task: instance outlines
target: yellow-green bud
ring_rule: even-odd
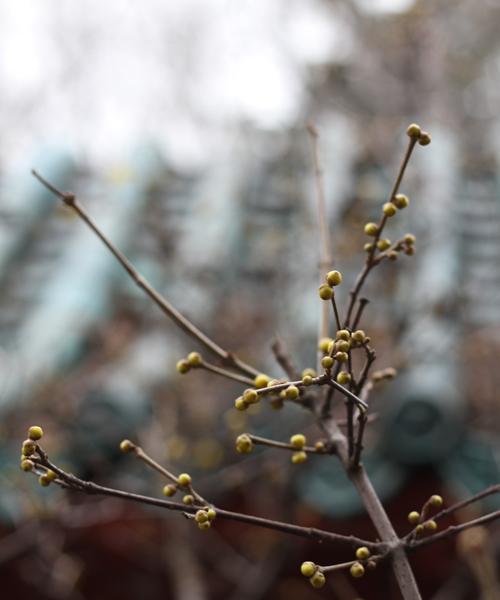
[[[362,564],[358,562],[355,562],[350,568],[350,573],[352,577],[357,578],[361,578],[365,574],[365,570]]]
[[[368,253],[371,252],[374,246],[373,243],[368,242],[364,244],[363,249],[364,251]]]
[[[383,377],[385,379],[391,379],[395,378],[397,374],[397,370],[396,369],[392,367],[388,367],[382,371]]]
[[[186,473],[183,473],[178,476],[178,484],[183,487],[186,487],[190,485],[192,481],[192,479],[190,475]]]
[[[204,510],[198,510],[195,515],[195,521],[198,523],[203,523],[209,520],[207,512]]]
[[[135,446],[130,440],[126,439],[124,439],[120,444],[120,448],[121,452],[126,453],[130,452],[131,451],[135,448]]]
[[[30,439],[28,439],[23,442],[22,447],[22,454],[25,456],[29,456],[33,454],[36,450],[36,442]]]
[[[45,473],[38,478],[39,484],[44,487],[46,487],[50,485],[51,481],[47,476]]]
[[[309,375],[304,375],[302,378],[302,383],[304,386],[308,386],[312,384],[313,382],[313,378]]]
[[[307,376],[316,377],[317,375],[317,373],[315,369],[309,367],[309,368],[304,369],[302,372],[302,377]]]
[[[39,426],[31,426],[28,431],[28,438],[31,440],[37,441],[37,440],[41,439],[43,435],[43,431],[41,427]]]
[[[294,448],[301,449],[305,446],[306,442],[306,437],[302,434],[293,434],[290,439],[290,443]]]
[[[292,453],[291,462],[294,464],[302,464],[307,461],[307,456],[306,452],[302,451]]]
[[[340,371],[337,376],[336,379],[337,383],[344,385],[350,382],[351,378],[350,374],[348,372],[344,371]]]
[[[425,146],[430,144],[431,142],[431,137],[429,133],[422,131],[419,137],[418,143],[422,146]]]
[[[181,374],[186,374],[190,369],[190,365],[186,359],[182,359],[177,362],[176,367],[177,372]]]
[[[31,460],[23,458],[23,459],[20,464],[20,467],[22,471],[28,472],[32,471],[34,467],[34,463]]]
[[[188,364],[193,367],[199,366],[202,362],[202,358],[199,352],[192,352],[188,354],[187,359]]]
[[[326,284],[322,284],[319,288],[318,292],[321,299],[325,301],[326,301],[330,300],[333,296],[333,290],[330,286]]]
[[[335,359],[340,362],[344,362],[348,361],[348,354],[345,352],[337,352],[335,355]]]
[[[248,389],[244,391],[243,396],[243,400],[248,404],[253,404],[258,402],[259,400],[259,396],[255,390],[253,389]]]
[[[365,234],[369,236],[376,236],[378,232],[378,226],[376,223],[370,222],[366,224],[365,223],[364,230]]]
[[[332,338],[326,337],[320,340],[318,345],[318,349],[324,352],[328,352],[328,348],[330,343],[333,341]]]
[[[424,529],[429,532],[435,532],[437,529],[437,524],[435,520],[428,520],[422,525],[424,525]]]
[[[408,519],[409,523],[414,525],[418,523],[420,518],[420,513],[416,511],[411,511],[408,515]]]
[[[342,340],[339,340],[336,345],[336,349],[341,352],[348,352],[350,348],[350,342]]]
[[[404,241],[406,244],[411,246],[412,245],[416,242],[416,236],[412,234],[408,233],[404,235]]]
[[[57,473],[50,469],[48,469],[45,474],[49,481],[54,481],[58,477]]]
[[[368,559],[371,554],[370,550],[366,547],[361,547],[356,550],[356,558],[360,560],[364,560]]]
[[[323,368],[328,369],[332,367],[333,365],[333,358],[329,356],[326,356],[321,359],[321,364]]]
[[[402,209],[406,208],[409,204],[409,200],[407,196],[404,194],[399,193],[395,195],[393,201],[395,205],[396,205],[398,209]]]
[[[338,340],[349,341],[351,336],[351,333],[346,329],[341,329],[336,332],[336,339]]]
[[[424,532],[424,526],[422,524],[418,524],[415,528],[415,533],[418,535]]]
[[[308,577],[308,578],[313,576],[317,569],[317,567],[314,562],[308,561],[304,561],[306,562],[303,562],[300,569],[303,576]]]
[[[328,285],[333,287],[339,285],[342,281],[342,275],[339,271],[335,270],[334,270],[327,273],[326,278]]]
[[[364,330],[358,329],[360,330],[356,330],[352,335],[352,338],[358,343],[362,343],[364,342],[366,338],[366,334]]]
[[[264,388],[265,388],[270,380],[270,377],[264,374],[260,374],[255,377],[254,382],[255,387],[259,389]]]
[[[217,514],[214,508],[209,508],[207,512],[209,522],[210,521],[214,521],[216,518]]]
[[[409,256],[413,256],[415,253],[415,247],[413,246],[409,246],[404,249],[404,253]]]
[[[323,441],[320,441],[316,442],[314,447],[317,452],[324,452],[326,449],[325,445]]]
[[[183,497],[182,502],[187,505],[192,505],[194,502],[194,497],[190,494],[188,494]]]
[[[397,260],[398,256],[398,253],[395,251],[390,251],[387,255],[390,260],[393,261]]]
[[[439,495],[432,495],[430,499],[429,498],[429,503],[435,508],[441,508],[443,504],[443,498]]]
[[[176,486],[173,484],[168,484],[163,487],[163,491],[162,492],[164,496],[169,497],[170,497],[174,496],[177,490]]]
[[[325,585],[326,581],[325,575],[320,571],[318,569],[312,576],[309,580],[312,587],[318,589],[322,588]]]
[[[421,133],[421,129],[419,125],[414,123],[413,123],[408,126],[406,133],[411,138],[419,138],[419,137]]]
[[[397,211],[396,208],[392,202],[388,202],[383,205],[383,214],[388,217],[391,217],[395,215]]]
[[[297,399],[299,395],[299,388],[298,388],[294,385],[290,385],[285,391],[286,397],[291,400]]]
[[[208,521],[204,521],[206,522],[198,523],[198,528],[203,531],[210,529],[211,525],[212,524]]]
[[[333,340],[329,343],[327,350],[327,353],[330,354],[334,351],[335,343]]]
[[[250,454],[253,448],[253,443],[250,437],[246,434],[242,434],[237,437],[236,442],[236,448],[237,452],[243,454]]]
[[[242,396],[241,396],[237,398],[236,399],[234,403],[235,408],[240,411],[245,411],[248,407],[249,406]]]
[[[380,251],[384,251],[388,249],[391,245],[391,241],[389,239],[385,238],[377,241],[377,247]]]

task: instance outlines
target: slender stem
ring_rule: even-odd
[[[242,361],[233,354],[224,349],[199,329],[187,318],[176,309],[173,305],[148,283],[144,277],[139,273],[121,251],[117,249],[98,227],[92,219],[78,202],[74,194],[61,191],[42,177],[38,172],[32,169],[32,174],[50,191],[59,198],[78,215],[83,222],[92,230],[114,256],[138,287],[142,289],[168,317],[172,319],[185,333],[196,340],[208,350],[220,358],[223,363],[251,376],[258,375],[258,370]]]
[[[254,444],[267,446],[282,449],[290,450],[295,452],[301,450],[307,453],[314,454],[328,454],[323,450],[319,450],[312,446],[305,446],[301,448],[297,448],[290,443],[286,443],[257,436],[251,434],[247,434]]]
[[[287,375],[291,379],[300,379],[300,373],[287,350],[283,341],[279,336],[272,342],[271,348],[277,361]]]
[[[358,430],[351,463],[352,467],[355,468],[359,467],[361,458],[361,454],[363,449],[363,440],[364,432],[367,421],[366,411],[360,411],[358,417]]]
[[[341,329],[342,329],[339,313],[335,297],[335,292],[332,296],[331,300],[335,318],[337,331]]]
[[[365,308],[369,302],[369,299],[363,297],[359,299],[358,308],[358,310],[354,318],[352,326],[352,329],[355,330],[357,329],[359,324],[361,320],[362,315]]]
[[[217,366],[207,362],[204,359],[196,368],[203,369],[219,375],[226,378],[243,383],[250,386],[254,386],[254,380],[247,377],[243,375],[239,375],[226,369]]]
[[[343,386],[335,381],[334,379],[329,379],[328,384],[341,392],[345,396],[352,401],[359,407],[366,410],[368,406],[365,401],[360,398],[355,394],[351,392]]]

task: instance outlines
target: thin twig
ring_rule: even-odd
[[[98,227],[79,203],[74,194],[67,192],[63,192],[50,183],[37,172],[32,170],[33,174],[37,180],[75,212],[97,236],[114,256],[138,287],[142,289],[156,304],[162,311],[166,315],[170,318],[187,334],[196,340],[211,352],[219,357],[223,363],[253,377],[259,373],[254,367],[247,364],[228,351],[224,349],[199,329],[187,318],[176,309],[173,305],[148,283],[144,277],[139,273],[121,251],[117,249]]]
[[[301,450],[307,453],[314,454],[322,454],[322,455],[331,453],[324,450],[319,450],[313,446],[305,446],[301,448],[298,448],[290,443],[286,443],[277,441],[262,437],[251,434],[247,434],[254,444],[267,446],[282,449],[293,451],[295,452]]]
[[[223,368],[216,365],[211,364],[204,360],[194,368],[200,368],[219,375],[226,378],[231,380],[240,382],[250,386],[254,386],[254,379],[235,373]]]

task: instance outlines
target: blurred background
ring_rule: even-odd
[[[231,408],[241,387],[198,371],[183,377],[175,372],[175,362],[196,347],[138,291],[92,235],[31,178],[33,166],[61,188],[74,190],[105,232],[164,295],[220,343],[275,378],[284,375],[272,357],[271,342],[280,335],[300,369],[314,366],[319,303],[317,295],[318,231],[310,147],[304,124],[313,119],[319,131],[335,266],[344,272],[343,301],[363,261],[363,223],[376,219],[389,191],[405,146],[407,124],[417,121],[434,136],[430,147],[417,149],[402,190],[412,198],[410,207],[391,222],[390,237],[410,231],[417,235],[417,254],[377,268],[365,292],[370,299],[362,324],[377,348],[376,368],[396,366],[400,376],[371,397],[379,419],[370,426],[365,463],[399,533],[409,531],[405,516],[436,492],[449,504],[499,481],[500,211],[499,181],[500,137],[500,6],[496,0],[202,0],[131,2],[0,0],[0,483],[0,585],[6,598],[115,600],[171,598],[177,600],[399,599],[389,571],[383,565],[359,582],[337,573],[322,591],[313,590],[298,571],[303,559],[328,564],[352,559],[348,552],[225,521],[203,534],[180,516],[109,499],[70,495],[53,487],[44,489],[18,468],[19,447],[28,425],[42,424],[50,457],[85,479],[161,497],[162,480],[117,450],[124,436],[136,441],[172,470],[191,472],[201,493],[222,507],[374,539],[375,534],[353,490],[330,458],[313,457],[300,467],[272,448],[243,457],[234,451],[234,438],[243,431],[283,440],[301,430],[313,441],[321,437],[304,412],[288,405],[279,415],[267,405],[250,415]],[[494,525],[427,548],[411,557],[424,599],[498,599],[499,528]],[[500,507],[493,500],[456,516],[457,522]]]

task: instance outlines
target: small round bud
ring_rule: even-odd
[[[237,437],[236,442],[236,449],[238,453],[243,454],[248,454],[252,452],[253,447],[253,443],[250,437],[246,434],[242,434]]]
[[[53,481],[57,479],[58,476],[57,473],[50,469],[48,469],[45,474],[49,481]]]
[[[317,348],[323,352],[328,352],[328,348],[330,343],[333,341],[332,338],[326,337],[320,340]]]
[[[361,578],[365,574],[365,570],[362,564],[358,562],[355,562],[350,568],[350,573],[352,577],[357,578]]]
[[[322,588],[325,585],[326,581],[325,575],[320,571],[318,569],[312,576],[309,580],[313,588],[318,589]]]
[[[317,441],[314,446],[316,451],[319,452],[324,452],[327,450],[323,441]]]
[[[391,245],[391,241],[389,239],[385,238],[377,241],[377,247],[380,251],[384,251],[388,249]]]
[[[278,385],[279,385],[282,383],[284,383],[285,382],[278,379],[270,379],[266,387],[272,387]]]
[[[186,487],[192,484],[192,479],[190,475],[186,473],[183,473],[178,476],[178,484],[183,487]]]
[[[383,377],[385,379],[393,379],[395,378],[397,374],[397,370],[396,369],[392,367],[388,367],[382,371]]]
[[[339,340],[345,341],[349,341],[351,337],[351,333],[346,329],[341,329],[336,332],[336,339]]]
[[[429,498],[429,503],[435,508],[441,508],[443,504],[443,498],[439,495],[432,495],[430,499]]]
[[[255,377],[254,382],[255,387],[259,389],[265,388],[270,380],[270,377],[264,374],[260,374]]]
[[[383,214],[387,217],[391,217],[395,215],[397,211],[397,210],[393,203],[392,202],[388,202],[383,205]]]
[[[22,447],[22,454],[25,456],[31,456],[36,450],[36,442],[30,439],[28,439],[23,442]]]
[[[20,464],[21,471],[22,470],[26,472],[30,472],[32,471],[34,467],[34,463],[30,460],[23,457],[23,459]]]
[[[190,369],[190,365],[186,359],[180,359],[176,364],[176,369],[178,373],[182,374],[186,374]]]
[[[345,352],[337,352],[335,355],[335,359],[340,362],[344,362],[348,361],[348,354]]]
[[[342,281],[342,275],[339,271],[335,270],[334,270],[327,273],[326,278],[328,285],[333,287],[338,285],[343,282]]]
[[[366,560],[371,554],[370,550],[366,547],[361,547],[356,550],[356,558],[360,560]]]
[[[313,382],[313,378],[309,375],[304,375],[302,378],[302,383],[304,386],[308,386],[312,384]]]
[[[135,446],[130,440],[126,439],[124,439],[120,444],[120,451],[124,453],[127,453],[133,450]]]
[[[415,528],[415,531],[417,535],[418,535],[422,534],[424,530],[424,526],[422,524],[418,524]]]
[[[258,402],[259,402],[259,396],[255,390],[253,389],[248,389],[244,391],[243,396],[243,400],[248,404],[254,404]]]
[[[317,569],[317,567],[314,562],[308,561],[304,561],[306,562],[303,562],[300,569],[303,576],[308,577],[308,578],[313,576]]]
[[[337,383],[344,385],[350,382],[351,378],[350,374],[348,372],[344,371],[340,371],[337,376],[336,379]]]
[[[415,253],[415,247],[413,246],[408,246],[408,247],[404,249],[404,253],[409,256],[413,256]]]
[[[173,484],[168,484],[163,487],[163,488],[162,492],[164,496],[169,497],[170,497],[174,496],[177,490],[177,487]]]
[[[408,515],[408,519],[409,523],[414,525],[418,523],[420,518],[420,513],[416,511],[411,511]]]
[[[378,232],[378,226],[376,223],[370,222],[366,224],[365,223],[364,230],[365,234],[369,236],[376,236]]]
[[[394,196],[393,201],[395,205],[396,205],[398,209],[403,209],[409,206],[409,198],[404,194],[399,193]]]
[[[249,406],[242,396],[241,396],[237,398],[236,399],[234,403],[235,408],[240,411],[245,411],[248,407]]]
[[[404,243],[410,246],[414,244],[416,241],[416,239],[415,235],[408,233],[406,233],[403,239]]]
[[[292,453],[291,462],[294,464],[302,464],[307,461],[307,456],[306,452],[302,451]]]
[[[322,284],[319,288],[318,292],[321,299],[325,301],[327,301],[331,299],[333,295],[333,290],[330,286],[326,284]]]
[[[202,358],[199,352],[192,352],[188,354],[187,359],[188,364],[192,367],[196,367],[200,365],[202,362]]]
[[[286,397],[291,400],[294,400],[298,398],[300,393],[299,388],[298,388],[294,385],[290,385],[285,391]]]
[[[204,521],[206,522],[198,523],[198,528],[203,531],[210,529],[211,525],[212,524],[208,521]]]
[[[51,481],[47,476],[48,475],[44,474],[40,476],[39,476],[38,480],[40,485],[44,487],[46,487],[50,485]]]
[[[334,351],[335,343],[333,340],[329,343],[327,350],[327,353],[330,354]]]
[[[187,505],[192,505],[194,502],[194,497],[190,494],[183,496],[182,502]]]
[[[390,260],[392,261],[396,261],[398,257],[398,253],[395,251],[390,251],[387,255]]]
[[[374,247],[374,244],[368,242],[364,244],[363,249],[364,251],[368,253],[372,251]]]
[[[336,349],[341,352],[348,352],[350,348],[350,342],[342,340],[339,340],[336,345]]]
[[[422,146],[425,146],[430,144],[431,142],[431,137],[429,133],[422,131],[419,137],[418,143]]]
[[[427,520],[423,525],[425,530],[429,532],[435,532],[437,529],[437,524],[435,520]]]
[[[333,358],[329,356],[326,356],[321,359],[321,363],[322,367],[326,369],[330,369],[333,365]]]
[[[290,437],[290,443],[294,448],[301,449],[305,446],[306,442],[306,437],[302,434],[295,434]]]
[[[36,441],[42,438],[43,434],[43,429],[39,426],[31,426],[28,431],[28,438],[31,440]]]
[[[207,512],[208,518],[208,520],[212,522],[213,521],[216,519],[217,514],[214,508],[209,508]]]
[[[352,338],[358,343],[362,343],[364,342],[366,338],[366,335],[365,331],[360,329],[361,330],[357,330],[352,334]]]
[[[309,367],[309,368],[304,369],[302,372],[302,377],[306,376],[310,376],[313,378],[317,376],[317,373],[315,369]]]
[[[195,515],[195,521],[198,523],[203,523],[209,520],[207,512],[204,510],[198,510]]]
[[[374,560],[369,560],[367,564],[367,568],[370,570],[374,570],[377,566],[377,562]]]
[[[414,123],[413,123],[408,126],[406,133],[411,138],[419,138],[419,137],[421,133],[421,129],[419,125]]]

